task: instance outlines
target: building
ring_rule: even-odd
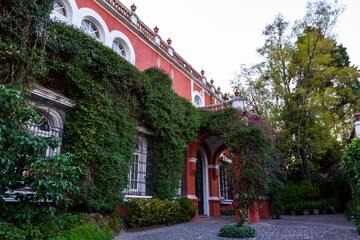
[[[235,107],[243,107],[239,97],[227,102],[219,88],[215,88],[213,80],[208,81],[203,70],[199,72],[195,69],[175,51],[171,45],[171,39],[163,40],[159,34],[159,30],[156,26],[152,31],[136,14],[136,6],[132,5],[130,10],[117,0],[56,0],[51,16],[56,21],[62,21],[82,29],[88,34],[112,49],[140,70],[144,70],[152,66],[156,66],[165,70],[173,80],[173,88],[181,96],[187,99],[197,107],[208,109],[220,108],[224,105],[231,105]],[[227,147],[219,137],[209,135],[205,133],[199,133],[196,142],[188,144],[184,159],[184,173],[178,195],[187,197],[199,207],[199,214],[216,217],[220,217],[220,208],[232,208],[232,200],[231,195],[227,190],[227,181],[220,161],[231,161],[222,155],[227,151]],[[64,114],[73,106],[72,101],[61,94],[37,85],[33,91],[30,101],[38,106],[38,111],[48,120],[41,126],[34,126],[32,130],[36,134],[47,136],[51,135],[62,136]],[[134,155],[134,163],[129,172],[129,183],[124,192],[125,198],[151,198],[151,184],[146,180],[151,172],[151,156],[152,131],[139,125],[138,129],[140,133],[137,137],[137,149]],[[259,221],[260,217],[269,218],[268,209],[264,209],[264,213],[251,213],[250,221],[255,222]],[[53,151],[61,152],[61,145]],[[51,156],[52,150],[48,149],[46,154]]]

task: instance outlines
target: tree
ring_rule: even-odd
[[[343,9],[322,0],[307,4],[307,12],[302,21],[295,22],[294,26],[289,31],[289,23],[284,20],[282,15],[278,15],[272,24],[267,25],[263,33],[266,38],[264,46],[257,50],[259,54],[265,58],[265,62],[252,67],[258,70],[258,77],[254,76],[248,81],[247,85],[256,88],[261,94],[250,103],[259,109],[264,99],[267,99],[262,109],[266,108],[270,120],[279,130],[280,134],[284,140],[279,147],[290,162],[299,162],[300,170],[303,179],[311,182],[310,170],[311,162],[322,157],[336,140],[341,138],[349,130],[345,125],[356,102],[359,73],[355,66],[349,66],[349,58],[344,47],[337,44],[334,36],[331,31]],[[241,86],[239,80],[233,80],[234,88]],[[249,99],[251,91],[242,91]]]
[[[68,206],[79,191],[80,169],[73,164],[72,156],[68,154],[60,154],[50,157],[43,156],[44,150],[48,148],[56,148],[59,142],[57,138],[47,138],[35,135],[29,131],[28,123],[40,124],[41,120],[36,111],[26,100],[21,92],[7,88],[3,85],[0,85],[0,190],[0,220],[18,223],[25,222],[29,223],[35,219],[54,212],[54,206]],[[3,197],[8,197],[8,192],[24,188],[28,188],[31,194],[23,194],[17,190],[15,199],[20,203],[12,205],[6,204]]]

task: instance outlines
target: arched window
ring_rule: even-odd
[[[99,29],[95,23],[89,19],[85,18],[86,19],[83,19],[81,23],[81,27],[86,33],[95,38],[100,40],[100,34]]]
[[[115,38],[112,44],[112,49],[116,52],[121,56],[125,58],[127,58],[127,53],[126,49],[124,45],[120,39],[116,38],[116,40]]]
[[[66,22],[67,20],[68,15],[67,10],[64,3],[62,1],[58,0],[56,0],[53,5],[53,10],[51,16],[55,21],[61,21]]]
[[[203,105],[201,97],[199,95],[195,95],[193,103],[194,103],[195,107],[202,107]]]
[[[60,116],[55,112],[46,112],[42,109],[38,109],[39,118],[40,118],[38,123],[37,124],[33,123],[30,123],[29,126],[30,131],[36,135],[39,136],[47,138],[53,136],[58,137],[62,137],[62,121]],[[57,148],[53,149],[52,148],[44,149],[44,156],[52,156],[56,153],[60,153],[61,146],[59,145]]]

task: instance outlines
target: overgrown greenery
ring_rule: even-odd
[[[281,186],[282,172],[279,163],[279,155],[276,150],[276,133],[258,116],[245,117],[232,108],[217,112],[201,111],[192,106],[187,100],[177,95],[172,88],[172,80],[165,72],[157,68],[150,68],[142,73],[112,50],[74,27],[58,22],[50,21],[49,16],[52,1],[30,0],[5,1],[1,1],[0,38],[0,83],[19,89],[30,89],[35,82],[62,92],[67,97],[74,101],[75,106],[66,120],[65,142],[66,152],[71,153],[40,161],[41,151],[48,146],[55,146],[56,142],[46,143],[52,139],[37,138],[26,131],[26,125],[29,119],[35,119],[35,110],[28,110],[23,99],[15,106],[10,105],[1,110],[1,120],[15,125],[3,128],[8,135],[14,128],[16,132],[14,142],[21,138],[28,142],[14,148],[11,141],[12,137],[0,138],[3,150],[1,162],[6,170],[12,168],[14,173],[11,188],[16,189],[19,179],[40,179],[29,183],[36,193],[34,201],[48,196],[52,198],[54,203],[73,200],[86,211],[111,212],[119,205],[124,204],[122,191],[127,185],[129,169],[132,163],[138,124],[143,125],[154,132],[154,196],[170,202],[178,186],[183,166],[185,145],[194,140],[200,129],[221,137],[232,152],[236,154],[237,166],[242,175],[234,174],[234,180],[239,179],[234,185],[240,196],[241,203],[249,207],[251,202],[263,195],[276,198],[277,191],[270,191],[276,186]],[[195,214],[189,200],[176,200],[173,208],[179,205],[187,210],[176,210],[174,219],[166,219],[165,222],[184,221]],[[18,215],[26,221],[31,214],[37,214],[28,200],[25,208],[15,209],[16,214],[2,212],[8,217]],[[12,104],[10,90],[1,99],[5,104]],[[5,178],[1,185],[2,196],[10,179],[6,173]],[[79,172],[83,172],[81,182],[81,194],[77,196]],[[24,110],[20,115],[8,113]],[[90,230],[88,224],[78,228]],[[248,192],[248,197],[242,193],[244,189]],[[29,145],[31,141],[34,146],[20,149]],[[29,170],[27,175],[21,174],[25,170]],[[28,208],[30,214],[22,214]],[[57,181],[54,187],[50,182]],[[60,176],[58,170],[62,171]]]
[[[53,138],[46,138],[32,134],[28,129],[28,123],[40,124],[42,120],[36,112],[35,108],[31,106],[21,92],[5,88],[3,85],[0,85],[0,170],[0,197],[0,216],[0,221],[5,221],[17,223],[28,223],[37,221],[48,214],[54,215],[54,206],[61,207],[67,207],[73,202],[73,198],[78,194],[80,189],[79,184],[81,171],[75,164],[73,158],[70,154],[57,154],[51,157],[47,157],[43,156],[44,150],[48,148],[56,148],[60,140]],[[3,197],[8,197],[8,191],[12,191],[26,187],[35,194],[26,194],[16,193],[16,199],[20,201],[18,204],[12,205],[6,204]]]
[[[66,213],[62,214],[57,214],[55,218],[45,218],[42,222],[35,224],[13,224],[4,222],[0,223],[0,239],[9,240],[14,239],[45,239],[78,240],[82,239],[105,240],[113,239],[114,235],[110,229],[108,223],[103,220],[94,219],[88,216],[84,216],[83,214],[77,214]]]
[[[223,237],[232,238],[252,238],[256,237],[256,231],[253,227],[249,226],[243,226],[239,227],[236,225],[224,225],[219,231],[219,236]]]
[[[150,199],[135,199],[131,200],[127,203],[126,208],[128,215],[125,219],[125,223],[131,228],[159,224],[171,224],[188,221],[195,217],[197,211],[197,207],[187,198],[182,198],[171,200],[162,200],[155,198]]]
[[[355,212],[356,215],[360,216],[360,139],[356,138],[344,149],[343,154],[340,165],[344,175],[348,181],[351,189],[352,197],[352,208]]]
[[[247,214],[250,207],[259,210],[263,204],[263,195],[273,202],[271,207],[274,214],[280,213],[282,206],[280,199],[280,194],[285,177],[285,173],[281,161],[281,154],[276,147],[278,135],[275,129],[274,129],[258,115],[254,114],[246,114],[240,110],[234,109],[226,109],[224,110],[204,113],[202,125],[208,128],[211,133],[221,137],[229,148],[231,152],[235,154],[235,164],[226,164],[226,173],[228,178],[231,183],[230,185],[234,194],[236,202],[236,209],[245,209],[243,219],[248,218]]]

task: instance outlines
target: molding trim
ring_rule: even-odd
[[[209,165],[206,167],[211,168],[219,169],[219,166],[217,165]]]
[[[197,162],[197,158],[189,158],[189,162],[197,163],[195,162]]]
[[[195,196],[197,195],[186,195],[187,198],[192,199],[199,199]]]
[[[210,200],[220,200],[220,198],[216,196],[211,196],[207,199]]]

